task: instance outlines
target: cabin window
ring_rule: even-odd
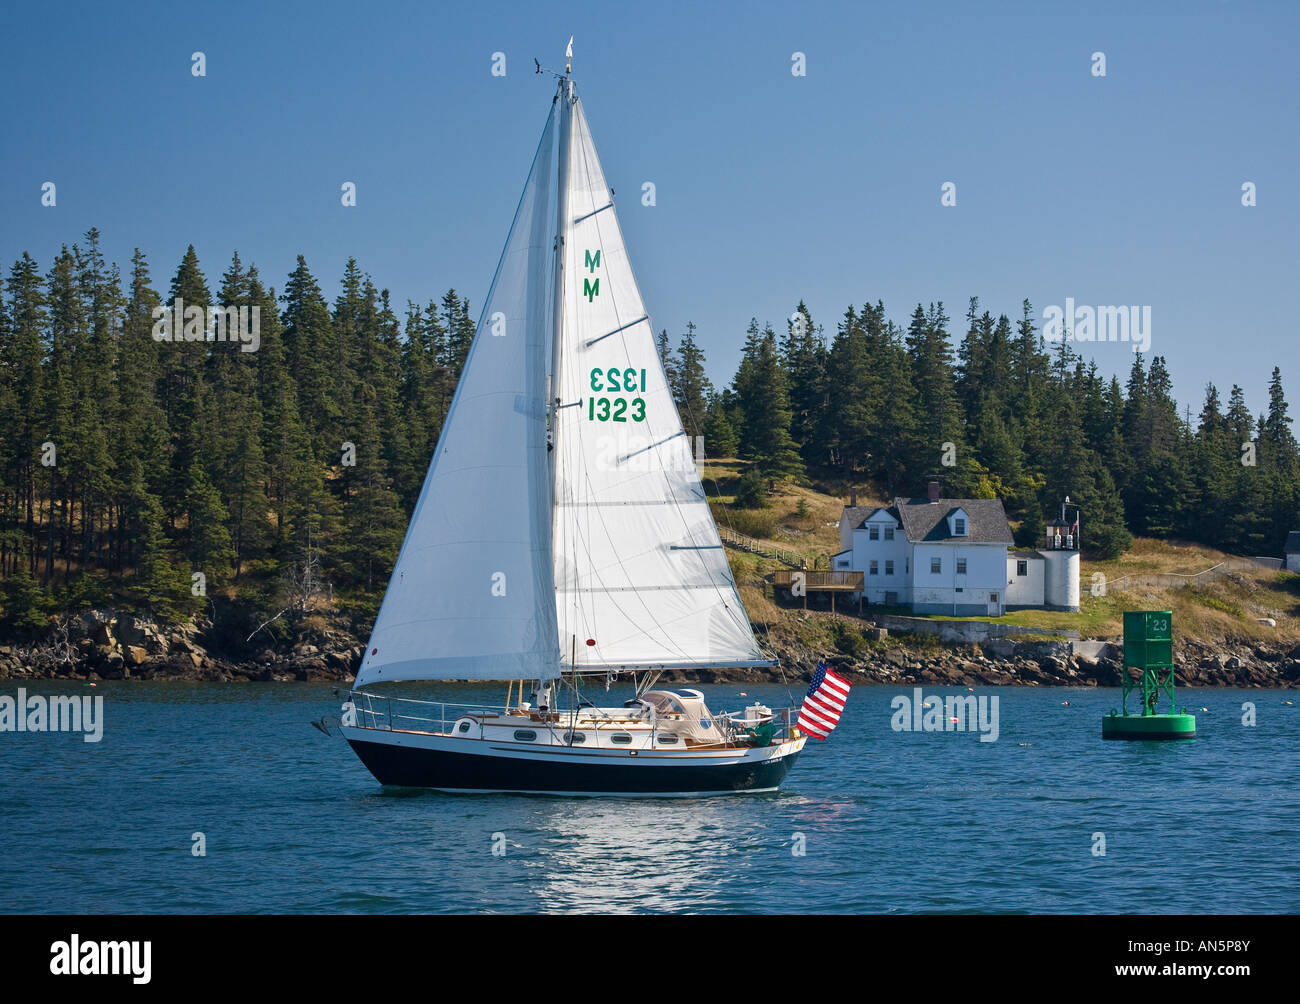
[[[886,527],[884,531],[884,539],[887,541],[893,541],[894,537],[895,529],[892,527]]]
[[[610,740],[612,744],[627,745],[632,742],[632,736],[627,733],[615,733],[610,736]]]
[[[941,572],[941,558],[937,557],[931,557],[930,570],[932,574],[937,574]]]
[[[563,742],[567,745],[576,745],[585,743],[586,739],[585,733],[565,733],[563,736]]]
[[[954,534],[960,536],[966,535],[966,519],[963,517],[956,517],[954,520]]]
[[[1016,575],[1022,577],[1027,576],[1027,560],[1017,560],[1017,570]]]
[[[869,573],[872,575],[878,575],[878,560],[871,560]]]
[[[458,731],[461,733],[467,733],[470,729],[472,725],[468,722],[461,722],[458,727]]]
[[[879,528],[875,526],[871,526],[869,529],[869,540],[879,540]]]
[[[513,735],[515,740],[521,742],[532,742],[537,740],[537,733],[532,730],[516,730]]]
[[[967,559],[963,558],[958,558],[956,561],[956,572],[963,575],[967,573]]]
[[[894,575],[894,560],[885,560],[885,575]]]
[[[657,740],[660,745],[675,745],[680,741],[677,735],[659,735]]]

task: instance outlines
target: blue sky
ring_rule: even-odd
[[[731,380],[750,316],[781,326],[801,297],[830,336],[847,305],[880,298],[900,325],[916,303],[943,299],[957,335],[971,294],[995,314],[1066,303],[1152,306],[1152,352],[1167,356],[1180,401],[1199,407],[1205,382],[1240,383],[1258,413],[1272,366],[1281,365],[1294,411],[1300,408],[1300,360],[1292,301],[1300,258],[1300,211],[1293,174],[1300,157],[1300,4],[1259,3],[1037,3],[407,4],[350,4],[27,5],[6,11],[0,52],[0,260],[6,269],[26,249],[46,268],[58,247],[99,226],[108,255],[126,267],[133,246],[144,249],[163,291],[190,241],[214,280],[236,250],[279,287],[301,252],[332,299],[349,254],[402,304],[455,287],[481,305],[551,100],[552,82],[533,74],[533,56],[559,66],[569,34],[576,34],[574,68],[650,313],[675,337],[694,320],[716,384]],[[1129,345],[1104,343],[1093,350],[1104,372],[1128,372]],[[340,206],[342,182],[357,183],[357,207]],[[40,206],[41,184],[57,183],[57,207]],[[193,51],[206,53],[207,77],[190,75]],[[941,184],[956,184],[957,206],[940,206]],[[655,182],[657,206],[641,206],[642,182]],[[1258,206],[1241,206],[1241,185],[1256,184]],[[1092,76],[1092,52],[1106,53],[1106,77]],[[807,76],[791,75],[793,52],[806,54]],[[506,77],[490,74],[495,51],[506,53]]]

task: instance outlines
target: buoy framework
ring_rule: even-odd
[[[1124,647],[1122,685],[1122,712],[1112,711],[1102,719],[1102,738],[1109,739],[1157,740],[1196,738],[1195,717],[1184,710],[1175,711],[1175,690],[1172,648],[1172,611],[1125,611],[1124,616]],[[1141,687],[1140,711],[1130,714],[1128,704],[1130,693]],[[1168,712],[1157,710],[1162,694],[1168,698]]]

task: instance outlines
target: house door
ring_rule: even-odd
[[[995,592],[990,592],[988,602],[988,616],[1000,616],[999,594]]]

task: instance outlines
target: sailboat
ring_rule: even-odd
[[[528,792],[573,795],[697,795],[776,790],[807,742],[789,715],[756,702],[738,713],[713,714],[698,689],[654,689],[663,671],[773,666],[757,643],[731,573],[660,359],[608,186],[572,75],[571,46],[558,87],[473,341],[358,673],[339,720],[341,733],[379,783],[460,792]],[[475,707],[389,696],[380,685],[448,680],[504,682],[507,698],[501,707]],[[620,707],[598,707],[582,698],[581,683],[630,676],[635,696]]]

